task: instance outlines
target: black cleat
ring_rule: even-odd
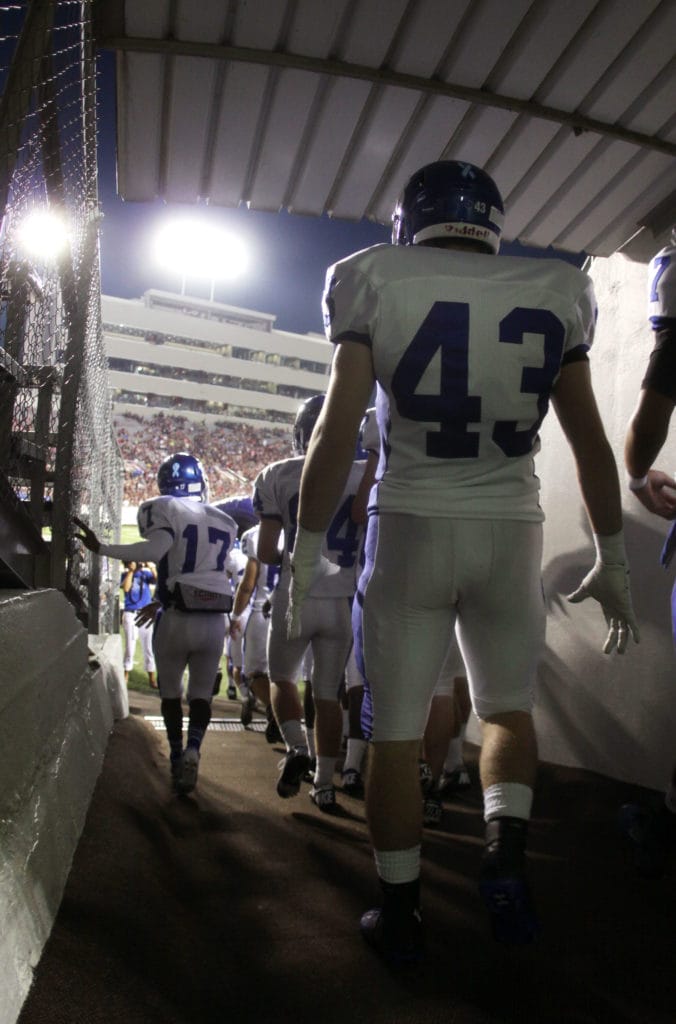
[[[361,773],[355,769],[349,769],[341,773],[342,785],[342,789],[345,794],[355,797],[362,797],[364,794],[364,783]]]
[[[194,790],[196,785],[198,776],[200,755],[199,751],[189,746],[184,752],[181,761],[181,772],[176,784],[177,792],[183,795],[186,795]]]
[[[523,877],[503,877],[501,878],[482,878],[479,884],[479,891],[490,915],[493,937],[497,942],[513,945],[522,945],[534,942],[539,935],[539,924],[532,901],[527,880]]]
[[[487,844],[484,851],[479,884],[479,892],[489,912],[494,940],[504,944],[521,945],[534,942],[539,934],[539,924],[531,896],[526,874],[525,847],[527,824],[526,820],[507,817],[501,817],[488,821],[486,829]]]
[[[295,747],[290,749],[280,763],[281,771],[277,784],[277,792],[279,796],[286,799],[298,794],[301,781],[310,764],[310,758],[306,750],[300,747]]]
[[[403,967],[416,964],[422,960],[424,947],[421,913],[417,910],[405,917],[400,918],[392,916],[385,917],[382,908],[375,908],[363,914],[360,921],[360,931],[365,941],[392,967]]]
[[[440,797],[428,793],[425,797],[423,803],[423,827],[436,827],[441,823],[443,815],[443,805]]]
[[[332,813],[336,808],[336,792],[334,786],[332,785],[327,787],[317,788],[313,786],[309,793],[310,799],[319,809],[325,813]]]

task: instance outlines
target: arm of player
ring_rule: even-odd
[[[291,558],[292,576],[288,620],[289,637],[298,635],[300,628],[300,610],[314,580],[321,571],[321,549],[324,536],[345,486],[354,457],[358,431],[375,382],[370,347],[356,342],[341,342],[336,347],[326,399],[312,434],[301,478],[297,536]]]
[[[645,485],[631,488],[636,498],[651,512],[669,520],[676,518],[676,481],[666,473],[650,468],[665,443],[674,406],[673,399],[650,388],[643,388],[640,393],[638,403],[629,424],[625,441],[624,455],[627,472],[634,481],[645,480]]]
[[[257,555],[261,562],[266,565],[277,565],[281,563],[282,558],[279,547],[280,537],[282,530],[282,525],[280,520],[270,517],[262,517],[260,523],[260,527],[257,545]]]
[[[619,653],[624,653],[630,632],[635,642],[639,642],[639,632],[633,610],[629,584],[629,572],[624,545],[620,491],[616,464],[599,413],[592,387],[589,364],[584,360],[563,366],[552,396],[553,406],[574,455],[581,493],[593,531],[597,555],[594,566],[567,600],[577,604],[591,596],[601,604],[609,631],[602,651],[609,653],[616,647]]]
[[[236,640],[241,634],[241,616],[247,607],[256,588],[260,568],[260,564],[255,558],[248,558],[243,575],[237,587],[234,599],[232,612],[230,616],[230,636]]]
[[[148,539],[126,545],[118,544],[106,544],[99,541],[94,532],[79,518],[73,516],[73,521],[80,531],[74,535],[90,550],[97,555],[104,555],[124,561],[149,561],[158,562],[169,549],[174,541],[171,535],[166,529],[159,529],[151,534]]]

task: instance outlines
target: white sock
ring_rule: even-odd
[[[484,792],[484,820],[488,821],[493,818],[500,817],[514,817],[529,820],[531,812],[533,793],[532,788],[522,784],[514,783],[500,783],[489,786]]]
[[[288,749],[295,747],[300,747],[307,750],[306,735],[300,720],[292,719],[280,724],[280,731]]]
[[[361,772],[364,757],[368,744],[367,740],[348,738],[346,755],[343,767],[343,772],[350,770]]]
[[[374,854],[378,876],[384,881],[393,884],[399,884],[414,881],[420,876],[421,845],[404,850],[390,851],[382,851],[374,850]]]
[[[333,778],[335,770],[336,757],[318,756],[314,780],[314,785],[316,789],[326,788],[333,785]]]

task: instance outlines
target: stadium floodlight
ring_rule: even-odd
[[[35,262],[53,263],[63,254],[67,247],[69,234],[66,219],[61,215],[47,208],[36,207],[20,219],[15,228],[16,250],[18,255]]]
[[[165,268],[181,276],[183,294],[187,278],[210,281],[212,298],[216,281],[230,280],[242,274],[248,266],[248,252],[241,240],[220,228],[194,219],[177,219],[162,226],[155,238],[155,253],[157,262]]]

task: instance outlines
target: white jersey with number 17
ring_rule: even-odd
[[[158,530],[167,531],[174,541],[158,566],[158,595],[162,598],[166,587],[170,594],[178,581],[212,592],[226,594],[231,592],[230,574],[238,569],[230,551],[237,534],[237,525],[229,515],[209,505],[186,498],[159,496],[142,503],[138,510],[137,518],[139,533],[145,539]]]

